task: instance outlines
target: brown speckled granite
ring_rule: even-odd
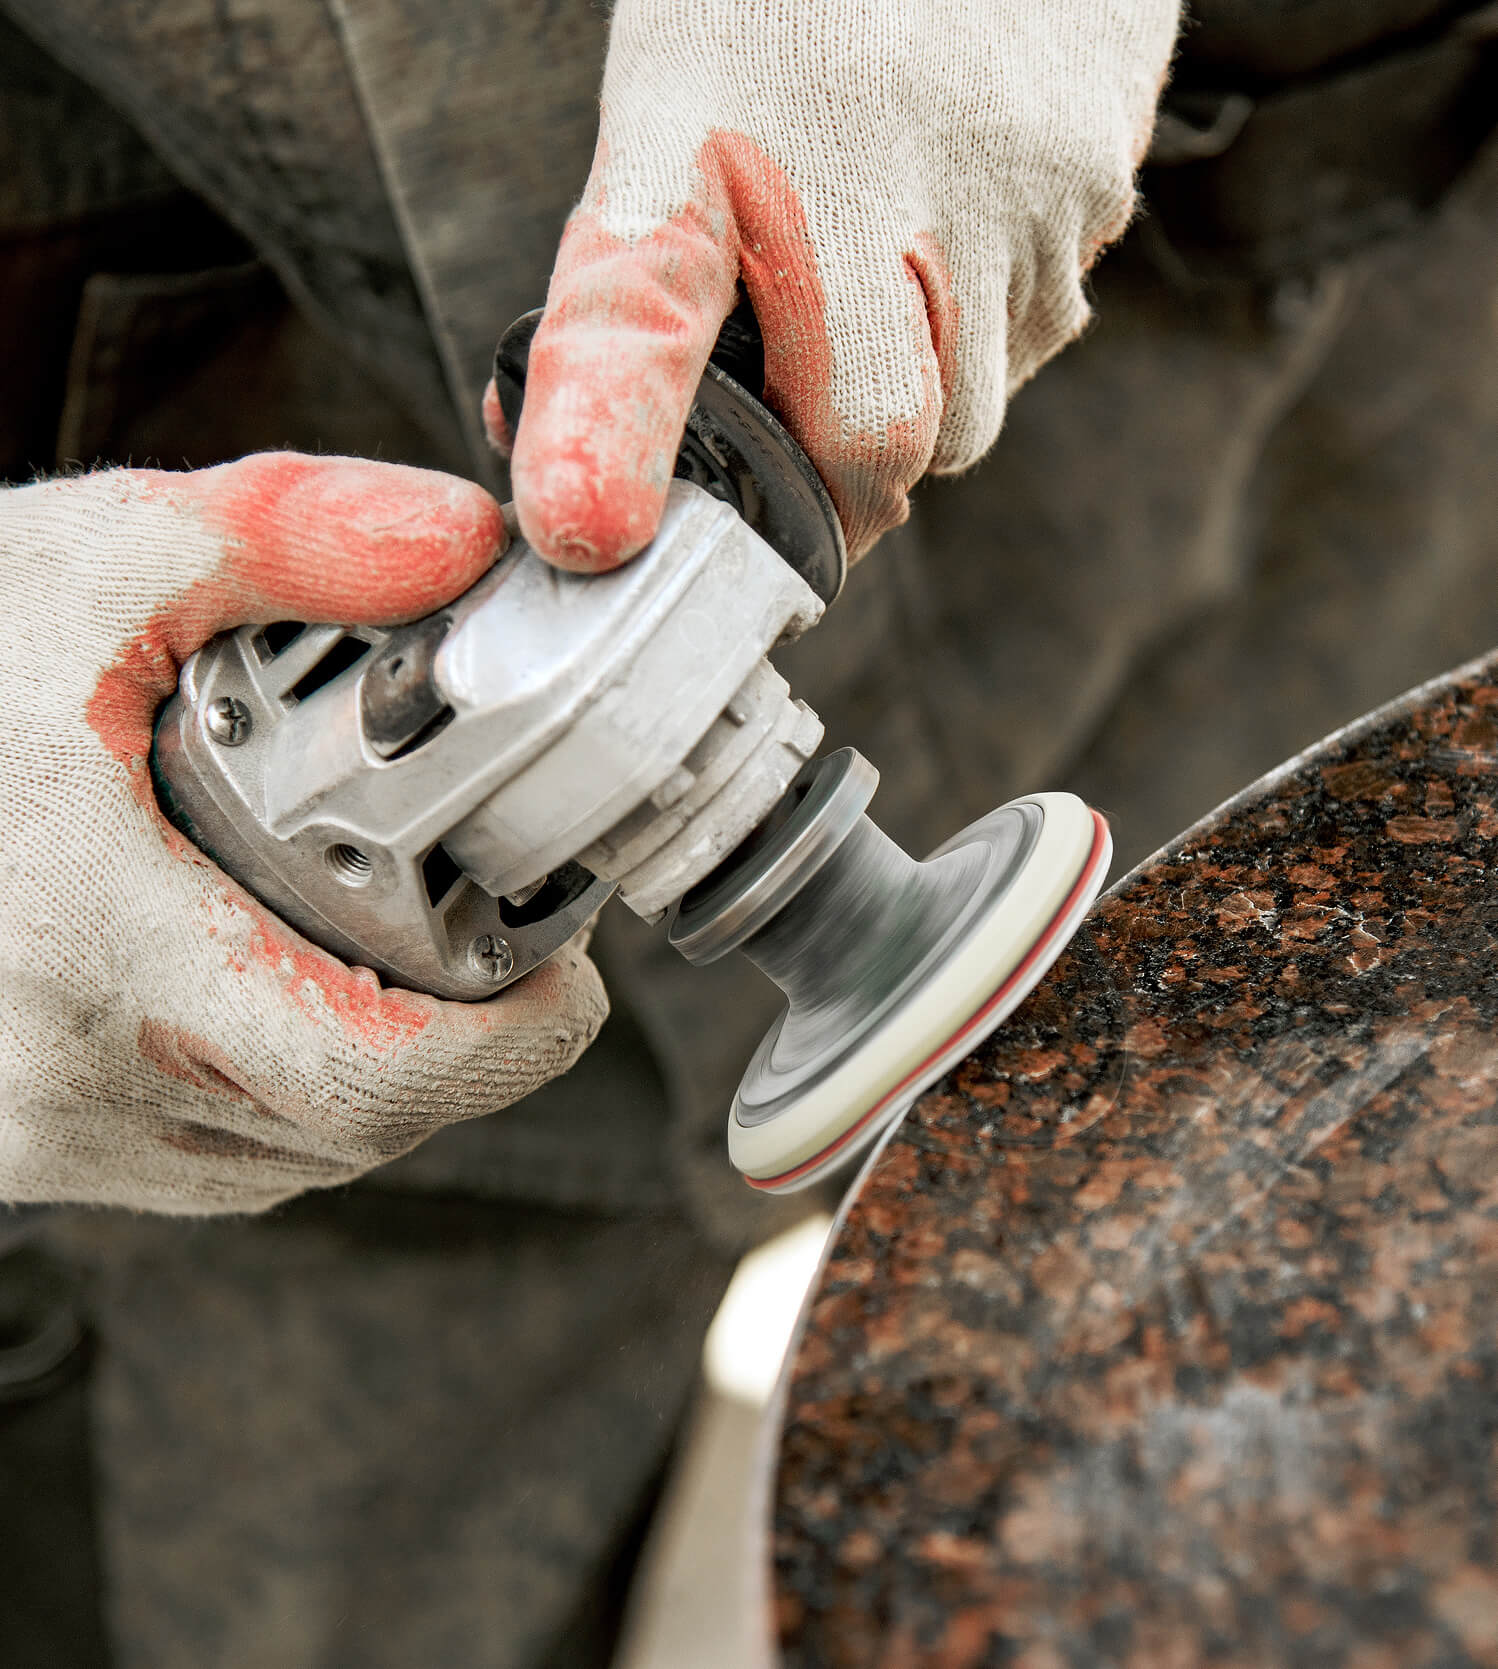
[[[1057,969],[1009,1025],[923,1099],[873,1167],[841,1228],[795,1361],[781,1446],[773,1541],[781,1645],[787,1665],[1175,1669],[1206,1665],[1392,1669],[1498,1663],[1498,869],[1498,656],[1366,719],[1244,794],[1108,894]]]

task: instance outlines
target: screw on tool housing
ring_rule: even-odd
[[[210,703],[204,712],[204,725],[210,737],[223,747],[237,747],[248,741],[253,729],[252,715],[245,703],[234,697],[222,697]]]
[[[514,957],[510,946],[504,939],[492,934],[482,934],[474,939],[469,948],[469,962],[476,973],[496,984],[508,977],[514,965]]]

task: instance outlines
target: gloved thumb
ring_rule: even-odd
[[[55,488],[98,488],[113,511],[130,510],[142,548],[137,573],[151,580],[151,610],[102,677],[89,708],[90,722],[118,754],[113,738],[135,746],[160,703],[172,692],[183,660],[221,629],[281,619],[383,626],[419,616],[445,603],[471,585],[503,551],[506,537],[499,506],[481,487],[431,470],[353,459],[270,452],[196,472],[120,471]]]

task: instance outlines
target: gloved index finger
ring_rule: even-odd
[[[521,530],[538,553],[557,566],[587,573],[615,568],[642,549],[656,532],[691,402],[720,327],[735,303],[738,257],[733,218],[708,186],[703,195],[637,241],[618,237],[586,206],[573,215],[561,244],[544,316],[530,347],[525,400],[511,464]]]

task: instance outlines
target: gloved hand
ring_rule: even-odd
[[[174,831],[157,810],[147,767],[154,718],[190,652],[225,626],[288,619],[388,624],[423,614],[468,587],[498,555],[505,539],[497,505],[476,486],[431,472],[351,460],[270,453],[190,474],[124,470],[0,491],[0,609],[5,624],[0,693],[0,1200],[105,1202],[174,1213],[257,1210],[306,1188],[342,1182],[408,1149],[440,1125],[500,1108],[568,1067],[599,1028],[607,1005],[591,963],[570,948],[487,1004],[458,1004],[381,986],[371,971],[348,968],[284,927]]]
[[[908,514],[907,491],[924,472],[967,469],[995,440],[1008,393],[1081,329],[1088,315],[1081,280],[1098,251],[1123,230],[1177,21],[1177,0],[720,0],[617,0],[604,79],[599,143],[586,192],[565,233],[531,358],[512,472],[521,528],[543,556],[568,569],[608,569],[641,548],[655,531],[688,406],[717,331],[743,280],[766,339],[766,395],[824,477],[855,557]],[[503,421],[491,421],[491,436],[504,449]]]

